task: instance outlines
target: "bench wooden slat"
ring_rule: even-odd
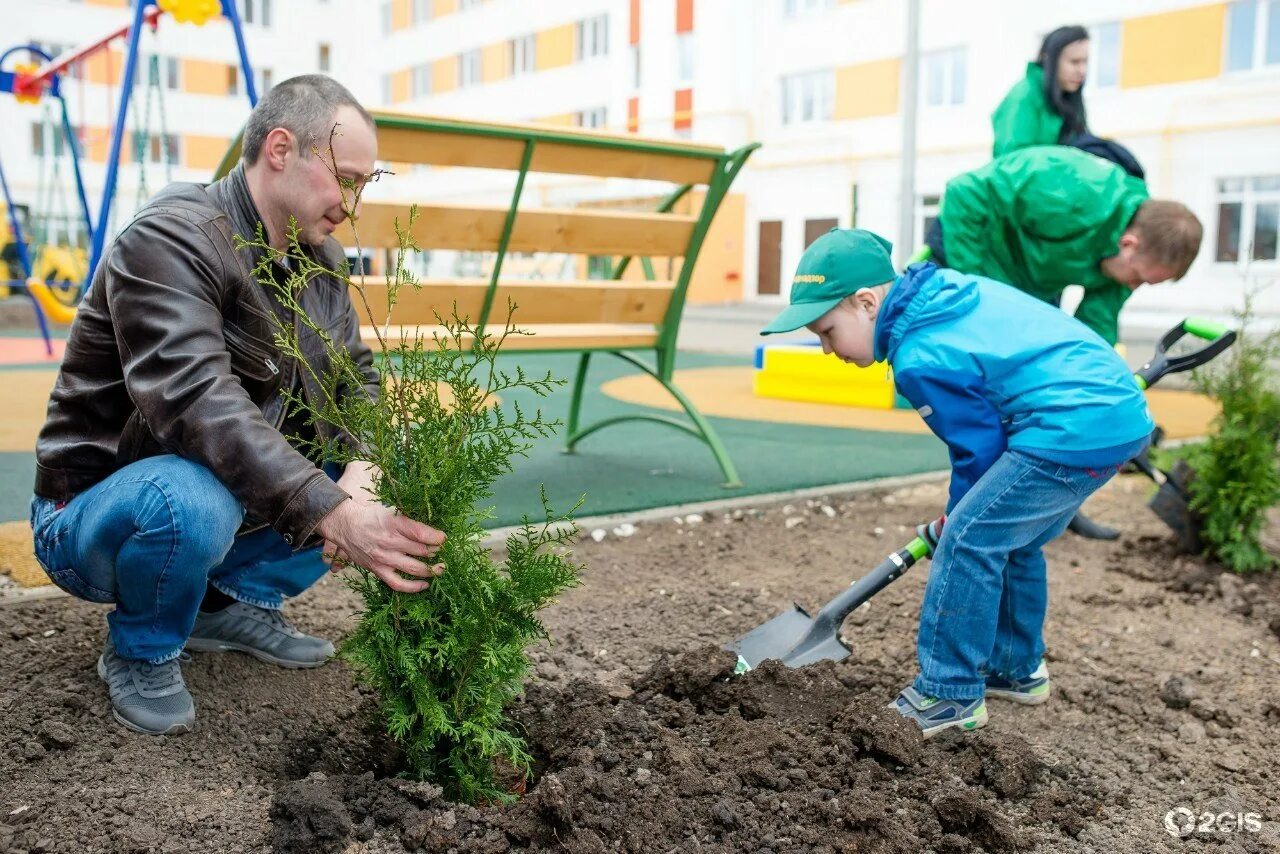
[[[685,253],[696,220],[694,216],[603,210],[522,209],[518,212],[508,249],[514,252],[556,252],[603,255],[678,257]],[[437,205],[421,205],[412,233],[420,248],[497,251],[508,211],[504,208]],[[399,246],[394,226],[398,219],[403,227],[408,226],[410,205],[397,203],[363,202],[356,226],[362,248],[394,248]],[[344,222],[333,234],[345,248],[356,246],[350,223]]]
[[[531,171],[538,172],[669,181],[680,184],[708,184],[724,148],[660,140],[652,140],[588,130],[528,125],[470,122],[464,124],[473,128],[478,126],[507,135],[482,135],[462,130],[462,121],[383,112],[373,113],[378,126],[379,159],[390,162],[519,170],[526,142],[518,136],[554,133],[556,137],[581,138],[587,145],[549,139],[537,140],[530,166]],[[612,146],[600,147],[599,140],[609,140],[625,145],[647,144],[652,150],[638,151]],[[660,149],[686,150],[687,154],[665,153]]]
[[[658,334],[652,324],[536,324],[520,327],[527,335],[511,335],[504,344],[503,351],[521,351],[563,349],[636,349],[656,346]],[[391,326],[386,340],[390,347],[404,339],[411,340],[417,335],[421,335],[425,346],[432,346],[432,335],[445,335],[444,327],[437,326],[406,326]],[[361,326],[361,338],[372,346],[377,339],[373,326]],[[463,341],[464,346],[471,344],[472,338],[468,335]],[[489,328],[488,334],[500,333],[500,329]]]
[[[505,324],[509,316],[509,300],[516,304],[515,317],[518,325],[550,323],[658,323],[664,318],[674,287],[674,282],[623,282],[588,280],[584,281],[502,281],[498,284],[489,320],[490,324]],[[393,323],[436,325],[436,311],[447,318],[455,309],[459,316],[477,322],[490,284],[482,279],[423,280],[418,288],[401,287],[392,316]],[[375,319],[371,321],[358,294],[353,290],[352,299],[362,324],[379,323],[385,318],[386,282],[382,277],[354,277],[353,282],[363,287]]]

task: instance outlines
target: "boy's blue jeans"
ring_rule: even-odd
[[[36,557],[55,584],[77,598],[116,606],[107,617],[111,639],[119,656],[159,663],[178,657],[191,631],[208,583],[240,602],[278,610],[284,598],[297,595],[315,583],[327,571],[318,546],[295,552],[271,527],[236,537],[245,514],[242,505],[208,469],[173,454],[133,462],[59,507],[54,501],[35,496],[30,507]],[[337,471],[326,466],[326,472],[335,479]]]
[[[1048,600],[1044,545],[1061,535],[1083,502],[1117,472],[1117,465],[1098,470],[1077,468],[1043,460],[1008,449],[949,513],[933,562],[923,600],[917,646],[920,673],[913,686],[924,695],[945,699],[972,700],[983,696],[988,673],[1011,679],[1025,678],[1036,669],[1044,653],[1042,631]]]

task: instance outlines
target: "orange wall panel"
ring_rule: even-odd
[[[102,85],[119,85],[123,75],[123,53],[115,48],[93,54],[83,61],[84,72],[86,81],[90,83]]]
[[[508,67],[508,46],[506,42],[483,46],[481,56],[482,82],[487,83],[494,82],[508,77],[510,73]]]
[[[629,44],[633,45],[638,44],[640,37],[640,21],[641,7],[640,0],[630,0],[629,17]]]
[[[693,96],[692,89],[675,90],[674,98],[673,128],[677,131],[692,128],[693,112]]]
[[[231,141],[227,137],[190,134],[184,134],[182,138],[182,149],[183,165],[188,168],[212,171],[218,166],[229,147]]]
[[[432,64],[432,71],[431,80],[433,93],[439,93],[451,91],[458,87],[458,57],[455,55],[436,60]]]
[[[835,99],[833,107],[833,117],[837,120],[892,115],[899,111],[899,88],[901,61],[897,57],[838,68],[835,73]]]
[[[562,26],[537,32],[535,38],[536,70],[540,71],[570,65],[574,60],[575,27],[572,23]]]
[[[229,66],[225,63],[194,59],[182,58],[181,85],[183,91],[191,94],[224,96],[228,94]]]
[[[638,132],[639,128],[639,97],[630,97],[627,103],[627,130],[631,132]]]
[[[411,69],[402,69],[391,73],[391,99],[393,103],[399,103],[410,100],[411,95]]]
[[[1129,19],[1121,21],[1119,85],[1122,89],[1214,78],[1222,72],[1226,13],[1226,4],[1213,4]]]
[[[391,25],[392,31],[397,31],[409,28],[411,25],[411,0],[393,0],[391,8]]]
[[[694,26],[694,19],[693,0],[676,0],[676,32],[681,33],[693,31]]]

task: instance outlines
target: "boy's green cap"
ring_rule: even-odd
[[[790,291],[790,305],[761,331],[761,335],[793,331],[817,320],[846,297],[861,289],[892,281],[896,274],[891,258],[892,244],[881,236],[864,229],[833,229],[813,242],[803,254],[796,271]]]

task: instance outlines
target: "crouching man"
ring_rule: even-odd
[[[311,425],[287,410],[281,396],[286,390],[318,402],[329,363],[323,343],[310,332],[301,339],[306,365],[286,356],[273,343],[273,317],[298,329],[298,319],[252,274],[263,253],[235,247],[233,235],[253,237],[260,224],[272,248],[286,249],[290,217],[296,220],[303,248],[330,269],[341,269],[346,259],[331,234],[345,217],[340,177],[361,184],[373,171],[378,146],[372,119],[344,87],[325,76],[308,75],[281,82],[255,107],[245,129],[242,163],[213,184],[172,184],[152,199],[120,234],[104,255],[74,324],[37,444],[37,472],[31,514],[36,556],[54,583],[79,599],[110,604],[107,642],[97,664],[118,722],[149,735],[187,732],[196,712],[178,663],[184,650],[244,652],[284,668],[321,666],[335,651],[330,641],[301,633],[281,615],[282,601],[307,589],[325,573],[327,555],[338,554],[375,572],[389,587],[408,592],[424,589],[440,568],[429,563],[444,535],[376,503],[368,489],[376,472],[359,463],[340,471],[302,453],[306,439],[353,441],[324,422]],[[378,394],[378,376],[345,287],[336,276],[311,280],[299,296],[303,310],[354,356],[366,379],[362,387],[338,387],[338,395]],[[283,282],[289,271],[277,262],[272,273]]]

